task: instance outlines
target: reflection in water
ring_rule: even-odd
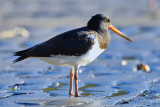
[[[73,106],[85,106],[89,104],[84,100],[80,99],[79,99],[72,97],[74,98],[64,98],[56,99],[48,101],[43,102],[39,103],[42,105],[46,105],[59,106],[66,106],[64,107]]]
[[[18,104],[26,106],[36,106],[41,104],[33,103],[16,103]]]

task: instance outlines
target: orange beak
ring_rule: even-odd
[[[112,25],[111,26],[110,24],[109,29],[113,31],[119,35],[123,38],[131,42],[132,42],[134,41],[127,36],[121,32]]]

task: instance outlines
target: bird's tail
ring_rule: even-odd
[[[31,49],[27,49],[25,50],[19,51],[14,53],[14,56],[20,56],[20,57],[14,60],[13,63],[15,63],[25,59],[29,57],[27,54],[29,53],[27,52]]]

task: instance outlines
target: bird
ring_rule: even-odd
[[[29,58],[37,58],[50,64],[52,64],[58,66],[66,66],[71,68],[70,73],[70,81],[69,96],[81,97],[80,96],[78,92],[78,72],[80,67],[86,65],[90,63],[94,60],[103,52],[107,49],[111,39],[109,32],[109,30],[112,30],[123,38],[131,42],[133,42],[134,41],[121,32],[112,25],[110,20],[109,17],[102,14],[97,14],[93,16],[92,16],[88,22],[87,22],[86,26],[67,31],[56,36],[46,41],[24,50],[15,52],[13,56],[19,56],[18,58],[13,61],[13,63],[15,63],[23,60]],[[75,83],[75,93],[73,93],[73,79]]]

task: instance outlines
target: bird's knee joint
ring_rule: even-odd
[[[73,77],[74,75],[74,73],[72,72],[70,72],[70,76]]]
[[[75,80],[78,80],[78,75],[74,75]]]

